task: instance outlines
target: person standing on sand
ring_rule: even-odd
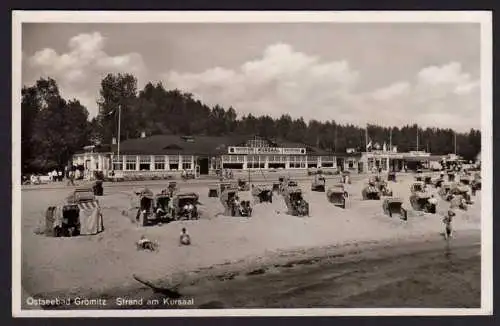
[[[443,222],[445,225],[445,231],[444,235],[446,240],[449,240],[452,236],[452,227],[451,225],[453,216],[455,216],[455,214],[452,210],[448,210],[447,214],[448,215],[443,218]]]
[[[71,170],[69,172],[67,185],[69,186],[70,184],[74,186],[75,185],[74,181],[75,175],[75,171]]]

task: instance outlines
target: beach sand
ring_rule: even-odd
[[[286,214],[286,207],[281,196],[276,195],[272,204],[255,204],[252,218],[227,217],[220,215],[223,210],[218,198],[208,198],[208,187],[203,184],[187,184],[178,182],[182,190],[199,192],[202,216],[200,220],[176,222],[150,227],[139,227],[121,212],[129,208],[129,195],[136,186],[121,185],[105,188],[105,196],[98,198],[103,209],[105,231],[99,235],[70,238],[51,238],[35,234],[34,230],[42,223],[47,206],[60,203],[70,190],[62,188],[22,191],[22,237],[22,283],[24,290],[32,296],[49,297],[61,295],[68,296],[93,296],[120,288],[124,289],[137,287],[138,282],[132,278],[134,274],[151,281],[171,285],[182,283],[195,272],[217,265],[222,267],[243,269],[256,264],[268,264],[277,259],[294,259],[298,253],[312,249],[351,246],[358,244],[370,244],[412,241],[438,235],[444,230],[442,215],[449,209],[449,204],[439,199],[437,214],[426,214],[409,210],[407,222],[383,214],[382,201],[361,201],[361,191],[367,180],[354,179],[353,184],[347,186],[349,197],[346,209],[338,208],[327,202],[326,193],[310,191],[310,181],[299,181],[311,210],[309,217],[295,217]],[[458,232],[480,230],[481,208],[479,191],[468,211],[458,211],[452,227]],[[412,176],[399,176],[397,183],[389,182],[395,196],[405,200],[405,207],[409,209],[409,185],[413,180]],[[136,251],[135,243],[142,235],[159,242],[159,252]],[[183,227],[187,228],[192,238],[192,246],[182,247],[178,245],[178,236]],[[162,188],[161,184],[149,187],[155,192]],[[241,195],[242,199],[251,197],[248,192]],[[336,181],[328,180],[327,187]]]

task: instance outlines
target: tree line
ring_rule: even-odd
[[[90,144],[110,144],[113,138],[117,138],[118,122],[118,110],[121,110],[120,140],[139,137],[142,131],[149,136],[163,134],[220,136],[237,134],[251,135],[302,143],[337,152],[344,152],[349,148],[364,150],[366,142],[366,130],[372,143],[389,144],[389,137],[400,151],[417,150],[417,132],[419,149],[438,154],[454,153],[456,136],[456,153],[472,161],[481,150],[481,135],[479,130],[472,129],[467,133],[455,133],[452,129],[432,128],[419,128],[416,124],[390,128],[374,125],[360,126],[339,123],[334,120],[321,122],[316,120],[306,121],[302,118],[293,118],[286,113],[277,118],[249,114],[239,117],[234,107],[225,108],[220,105],[211,107],[194,98],[192,94],[177,89],[167,90],[162,83],[147,83],[143,89],[138,90],[137,79],[132,74],[109,74],[102,79],[97,103],[98,115],[89,120],[88,110],[77,99],[67,100],[62,98],[56,81],[51,78],[41,78],[33,86],[24,86],[22,90],[22,163],[23,172],[47,171],[56,168],[62,168],[75,152]]]

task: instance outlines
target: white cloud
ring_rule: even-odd
[[[68,42],[69,52],[58,54],[54,49],[46,48],[36,52],[28,58],[27,63],[32,70],[34,76],[39,77],[52,77],[57,81],[63,97],[70,99],[74,97],[87,107],[91,116],[97,115],[97,108],[96,101],[98,96],[101,79],[108,73],[116,73],[120,72],[133,74],[139,78],[145,74],[146,67],[140,54],[136,53],[130,53],[113,56],[107,54],[104,50],[106,43],[106,38],[97,32],[89,34],[80,34],[71,38]]]
[[[457,85],[454,90],[454,94],[455,93],[459,95],[463,95],[468,94],[475,91],[476,90],[480,87],[480,83],[479,80],[468,83],[466,83],[459,85]]]
[[[470,74],[463,72],[460,63],[452,62],[441,66],[434,66],[423,68],[417,75],[413,83],[397,83],[385,88],[372,92],[380,96],[372,96],[378,101],[374,103],[380,113],[380,118],[400,124],[417,123],[426,126],[448,127],[463,130],[467,130],[471,128],[480,128],[480,105],[479,80],[473,80]]]
[[[257,114],[268,114],[275,117],[285,113],[289,113],[294,116],[305,115],[306,118],[329,119],[335,118],[332,109],[332,103],[339,94],[347,92],[356,85],[358,78],[358,72],[352,70],[347,61],[323,63],[319,58],[295,51],[288,44],[275,44],[266,48],[261,58],[243,63],[237,71],[218,67],[197,74],[193,73],[181,73],[174,71],[165,74],[166,84],[174,86],[191,92],[210,104],[232,105],[242,114],[250,113]]]
[[[429,85],[434,86],[445,84],[449,84],[453,85],[458,84],[462,84],[468,82],[471,78],[469,74],[462,72],[461,64],[457,62],[452,62],[442,66],[433,66],[422,69],[417,75],[419,82]]]
[[[241,114],[268,114],[276,118],[284,113],[289,113],[294,117],[302,116],[306,119],[335,120],[342,123],[364,124],[368,122],[389,125],[400,125],[417,123],[427,126],[458,128],[462,130],[480,127],[479,81],[473,79],[471,75],[463,71],[460,63],[452,62],[439,66],[425,67],[414,76],[408,76],[408,81],[398,81],[378,89],[361,93],[355,90],[362,76],[345,61],[324,62],[318,57],[295,51],[291,46],[284,44],[276,44],[266,47],[261,58],[243,63],[238,69],[214,68],[198,73],[184,73],[172,71],[165,74],[166,84],[191,92],[209,105],[220,104],[227,107],[231,105]]]
[[[372,95],[374,99],[379,100],[388,100],[401,95],[406,94],[409,92],[410,88],[410,84],[407,82],[397,82],[385,88],[379,89],[373,92]]]

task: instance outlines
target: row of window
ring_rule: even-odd
[[[265,167],[265,163],[258,163],[248,162],[247,164],[247,168],[250,169],[264,169]],[[299,163],[291,163],[289,164],[289,168],[306,168],[306,164],[305,162],[301,162]],[[279,167],[285,168],[285,164],[281,164],[281,166]],[[272,165],[274,164],[270,164],[269,167],[270,168],[274,168]],[[243,167],[242,165],[241,169]]]
[[[168,170],[179,170],[179,163],[170,163],[167,165],[164,163],[154,163],[154,170],[165,170],[168,165]],[[125,171],[137,171],[137,166],[136,162],[126,162],[125,167]],[[139,164],[139,171],[151,171],[151,165],[149,164]],[[193,166],[191,162],[183,162],[181,168],[185,170],[192,170]],[[119,162],[113,162],[113,170],[122,170],[123,163]]]
[[[140,171],[147,171],[151,170],[151,163],[153,163],[153,170],[166,170],[168,166],[168,170],[179,170],[179,156],[154,156],[152,161],[150,156],[139,156],[139,165],[137,165],[137,156],[130,156],[125,156],[125,168],[124,170],[133,171],[137,170],[137,166]],[[193,156],[182,156],[182,162],[181,169],[189,170],[193,170]],[[113,170],[122,170],[123,168],[123,156],[119,158],[115,156],[113,159]],[[168,164],[166,163],[168,158]]]
[[[372,170],[374,168],[378,169],[380,168],[383,170],[387,170],[388,166],[387,165],[387,161],[386,159],[378,160],[374,160],[373,158],[369,158],[367,163],[369,171],[370,170]]]
[[[179,161],[179,156],[153,156],[153,162],[156,163],[164,163],[168,160],[169,163],[178,163]],[[128,155],[129,156],[119,156],[121,157],[115,156],[113,159],[114,162],[122,161],[124,157],[127,162],[136,162],[136,156],[132,156]],[[152,156],[139,156],[139,162],[142,164],[148,164],[152,162],[151,157]],[[182,161],[186,162],[190,162],[193,160],[193,156],[182,156]]]
[[[298,163],[307,161],[312,162],[317,162],[317,157],[309,157],[297,155],[298,156],[276,155],[272,155],[268,156],[264,155],[222,155],[222,163],[243,163],[246,157],[247,162],[254,164],[261,162],[266,162],[266,160],[270,163],[285,163],[289,158],[289,162],[298,162]],[[323,156],[320,161],[327,163],[331,163],[335,162],[335,158],[332,156]]]

